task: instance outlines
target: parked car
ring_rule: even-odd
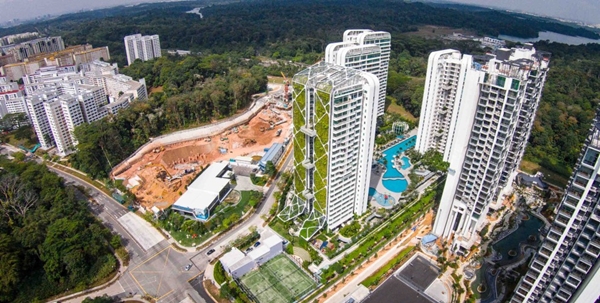
[[[258,241],[254,244],[254,247],[258,247],[261,243],[262,242]]]
[[[184,269],[187,271],[189,271],[191,269],[192,265],[191,263],[187,265],[186,265]]]
[[[253,250],[253,247],[250,247],[246,249],[246,252],[249,252]]]
[[[215,252],[215,249],[211,249],[209,250],[208,250],[206,254],[209,255],[210,255]]]

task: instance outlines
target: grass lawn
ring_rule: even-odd
[[[33,132],[32,135],[28,140],[27,138],[21,139],[16,139],[14,134],[20,130],[16,130],[18,131],[14,131],[9,134],[3,136],[7,141],[7,143],[16,147],[18,147],[21,145],[29,149],[33,148],[37,143],[37,138]]]
[[[396,104],[396,102],[391,102],[391,104],[387,107],[386,111],[392,113],[398,114],[402,117],[410,121],[415,122],[417,121],[417,118],[415,117],[409,112],[401,105]]]
[[[566,186],[568,182],[569,177],[565,177],[547,169],[534,162],[529,161],[525,160],[521,160],[520,169],[525,172],[529,174],[534,174],[541,171],[544,175],[543,180],[551,184],[562,188]]]
[[[240,280],[252,293],[260,303],[290,303],[296,301],[315,287],[316,283],[292,261],[286,255],[282,254],[264,264],[256,270],[250,272],[243,276]]]
[[[404,262],[407,255],[416,247],[410,246],[401,251],[399,254],[390,260],[384,265],[381,267],[374,273],[365,280],[360,283],[366,287],[378,284],[390,269],[398,267]]]
[[[318,225],[316,220],[307,220],[305,221],[304,221],[299,233],[301,237],[305,239],[309,239],[318,229]]]
[[[403,33],[403,35],[410,35],[422,37],[427,38],[434,38],[439,37],[443,35],[451,35],[454,33],[461,33],[464,35],[475,35],[476,33],[471,30],[458,28],[454,28],[441,26],[427,25],[419,26],[417,32],[411,32]]]
[[[241,191],[241,197],[239,202],[235,205],[224,208],[219,211],[223,214],[223,218],[230,218],[233,214],[237,214],[240,218],[251,208],[250,203],[253,199],[258,199],[255,191]],[[217,229],[216,232],[208,232],[194,239],[189,232],[185,231],[169,231],[170,235],[182,245],[185,246],[191,247],[200,245],[209,238],[214,235],[221,231],[223,229]],[[187,220],[193,220],[192,218]],[[238,223],[236,222],[230,222],[233,223]]]

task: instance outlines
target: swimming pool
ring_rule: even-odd
[[[405,170],[409,168],[411,166],[409,158],[405,156],[404,155],[401,159],[402,164],[401,167],[401,168]]]
[[[370,187],[369,190],[369,197],[373,197],[375,199],[376,203],[385,208],[391,208],[395,203],[395,202],[394,198],[388,195],[384,195],[378,192],[377,192],[375,188]]]
[[[386,171],[383,177],[382,183],[385,188],[393,192],[398,193],[405,191],[408,185],[408,183],[404,176],[398,170],[393,167],[393,162],[394,156],[407,150],[415,146],[416,142],[416,135],[414,135],[383,151],[382,153],[386,160]],[[401,157],[402,165],[402,169],[408,169],[410,166],[409,158],[405,156]]]
[[[383,186],[387,189],[391,191],[396,193],[400,193],[406,190],[408,186],[408,184],[407,180],[403,179],[383,179],[382,182]]]

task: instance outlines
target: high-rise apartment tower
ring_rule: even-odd
[[[124,37],[124,41],[126,50],[128,65],[131,65],[136,59],[140,59],[144,61],[150,60],[154,58],[161,57],[161,50],[159,36],[157,35],[142,36],[141,34],[137,34]]]
[[[326,47],[325,58],[326,62],[355,69],[372,73],[377,76],[379,83],[379,91],[377,101],[377,115],[382,116],[384,112],[388,73],[391,43],[391,38],[390,33],[381,31],[375,31],[363,29],[353,29],[344,31],[343,42],[331,43]]]
[[[510,302],[514,303],[531,302],[583,303],[596,302],[600,295],[600,264],[598,260],[600,253],[600,116],[597,114],[567,187],[555,218],[541,246],[529,265],[529,270],[521,280]]]
[[[444,190],[432,232],[446,239],[451,243],[451,252],[465,252],[479,240],[478,232],[487,222],[486,218],[489,208],[499,207],[505,192],[509,189],[524,151],[533,122],[548,68],[550,54],[536,51],[531,44],[520,48],[500,49],[493,55],[478,56],[462,55],[456,50],[436,51],[430,55],[417,140],[417,150],[424,152],[430,149],[438,150],[450,164]]]
[[[360,215],[366,211],[377,115],[377,102],[379,94],[379,80],[374,74],[324,62],[320,62],[296,74],[293,78],[293,118],[294,178],[293,193],[290,194],[285,208],[279,216],[284,220],[290,220],[302,214],[307,214],[300,230],[300,236],[308,240],[326,224],[329,229],[334,229],[352,218],[355,213]]]

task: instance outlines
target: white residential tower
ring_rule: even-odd
[[[154,58],[161,57],[161,50],[159,36],[157,35],[142,36],[141,34],[137,34],[124,37],[124,41],[126,50],[128,65],[131,65],[136,59],[140,59],[145,62]]]
[[[490,207],[497,208],[507,190],[509,190],[517,168],[523,154],[533,122],[548,68],[550,54],[536,51],[530,44],[520,48],[496,50],[495,55],[467,56],[453,50],[434,52],[430,56],[416,149],[422,152],[432,149],[439,151],[450,164],[444,190],[433,228],[433,233],[446,239],[451,243],[451,252],[464,253],[479,240],[478,233],[487,222],[486,216]]]
[[[334,229],[352,218],[355,213],[360,215],[366,211],[377,114],[377,102],[379,94],[379,79],[373,74],[325,62],[321,62],[300,72],[293,77],[293,111],[294,177],[294,191],[289,195],[287,205],[280,215],[283,220],[291,220],[304,213],[307,217],[302,224],[300,236],[308,240],[326,224],[328,229]]]

